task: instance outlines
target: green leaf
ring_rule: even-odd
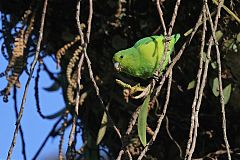
[[[230,98],[232,87],[230,83],[229,85],[228,85],[223,89],[224,99],[224,104],[227,104]]]
[[[150,95],[148,95],[144,101],[140,109],[138,119],[138,135],[142,144],[144,145],[142,146],[146,146],[147,143],[146,136],[147,121],[148,109],[150,99]]]
[[[188,84],[187,90],[189,90],[195,87],[196,86],[196,82],[197,81],[193,80]]]
[[[212,91],[213,93],[216,97],[219,96],[219,82],[217,77],[216,76],[213,80]]]
[[[107,124],[108,121],[106,112],[104,112],[101,123],[101,126],[98,132],[96,144],[98,144],[96,145],[100,144],[100,143],[104,136],[106,132]]]
[[[228,39],[230,40],[226,40],[224,43],[224,47],[228,49],[230,49],[231,48],[233,43],[234,43],[234,39]]]
[[[222,31],[218,30],[216,33],[216,40],[218,41],[222,38],[223,34]]]
[[[218,66],[216,61],[215,61],[211,63],[211,65],[213,69],[217,69],[217,65]]]
[[[238,47],[236,43],[232,45],[232,49],[236,54],[238,51]]]
[[[237,41],[240,42],[240,33],[238,33],[237,37]]]

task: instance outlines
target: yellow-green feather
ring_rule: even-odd
[[[113,58],[113,61],[119,63],[122,70],[121,71],[133,76],[138,77],[145,79],[151,77],[156,71],[160,66],[161,59],[163,58],[164,46],[164,40],[165,40],[164,36],[150,36],[152,37],[147,37],[140,40],[136,42],[134,46],[128,49],[120,51],[115,54]],[[161,71],[165,69],[168,63],[170,55],[172,52],[175,43],[176,43],[180,36],[181,35],[178,34],[171,36],[171,38],[169,46],[169,50],[167,53],[164,63],[163,62],[162,67]]]

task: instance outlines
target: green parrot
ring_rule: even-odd
[[[123,72],[127,74],[135,77],[139,77],[143,79],[146,79],[152,77],[157,70],[159,69],[161,60],[163,58],[165,37],[161,35],[162,36],[152,36],[141,39],[135,43],[136,44],[132,47],[118,52],[113,56],[113,60],[114,66],[117,71]],[[174,45],[178,40],[180,38],[180,34],[175,34],[170,37],[170,41],[167,54],[165,59],[160,70],[160,73],[165,69],[168,63],[170,55],[171,54],[174,47]]]

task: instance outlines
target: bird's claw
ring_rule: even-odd
[[[149,94],[151,87],[151,85],[148,85],[148,86],[143,89],[145,90],[142,90],[142,91],[139,95],[135,96],[131,95],[132,98],[135,99],[139,99],[145,97]]]
[[[150,91],[151,87],[149,84],[147,87],[141,87],[140,84],[138,84],[134,86],[132,86],[126,83],[121,81],[121,80],[116,79],[116,82],[124,88],[123,93],[126,100],[127,102],[128,100],[128,98],[129,96],[134,99],[139,99],[144,97],[148,95]],[[135,96],[133,95],[138,92],[142,92],[141,93]]]

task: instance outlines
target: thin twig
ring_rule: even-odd
[[[87,40],[86,43],[88,44],[90,39],[91,27],[92,20],[93,10],[93,4],[92,0],[89,0],[89,11],[88,22],[87,20],[88,26],[86,36]]]
[[[162,87],[166,79],[169,75],[172,70],[172,69],[176,63],[180,58],[182,54],[185,49],[187,42],[185,42],[182,46],[182,47],[178,53],[174,58],[172,62],[169,66],[165,74],[163,75],[158,87],[157,87],[155,95],[155,97],[159,97],[158,96],[160,93]],[[155,101],[155,99],[152,100]]]
[[[195,126],[194,130],[193,139],[192,145],[189,153],[186,153],[185,159],[186,159],[190,160],[194,151],[196,143],[197,136],[198,120],[198,113],[200,108],[203,92],[203,91],[205,87],[208,70],[208,66],[210,61],[210,58],[211,48],[213,44],[213,36],[211,36],[208,42],[209,46],[208,44],[207,57],[207,58],[205,62],[204,69],[204,71],[201,85],[199,93],[198,103],[197,104],[195,116],[195,120],[194,124]],[[218,19],[219,17],[217,13],[215,20],[215,22],[216,22],[214,27],[214,31],[216,31],[218,22]],[[208,11],[207,1],[204,1],[205,6]],[[218,7],[218,13],[219,11],[220,7],[219,9]]]
[[[205,81],[208,69],[208,65],[210,58],[211,47],[213,43],[213,39],[215,44],[217,52],[218,69],[219,77],[219,81],[221,81],[221,67],[220,54],[215,35],[215,32],[217,28],[218,20],[220,16],[221,5],[221,1],[219,4],[216,17],[215,20],[214,27],[212,21],[210,12],[206,0],[204,0],[204,5],[206,9],[207,10],[203,13],[206,14],[207,12],[210,22],[212,31],[212,35],[209,41],[209,46],[207,56],[208,57],[205,63],[205,67],[202,84],[200,91],[200,96],[198,102],[197,109],[196,107],[196,112],[194,116],[194,128],[193,140],[191,148],[189,153],[186,152],[186,155],[185,160],[188,156],[188,160],[190,160],[194,151],[196,142],[197,135],[198,121],[198,113],[200,108],[202,96],[202,93],[206,82]],[[223,92],[220,98],[221,106],[222,104],[223,124],[222,122],[223,129],[224,139],[228,153],[228,159],[231,159],[230,153],[229,146],[226,133],[226,125],[225,110]],[[222,86],[222,82],[221,85],[219,82],[219,88],[223,87]],[[206,20],[206,16],[204,14],[205,18]]]
[[[201,42],[201,47],[199,55],[200,55],[199,66],[198,72],[197,75],[197,82],[195,90],[195,93],[192,105],[192,111],[191,120],[191,124],[189,134],[189,138],[186,150],[186,154],[188,154],[189,153],[192,142],[192,136],[195,125],[194,124],[195,119],[194,115],[195,115],[197,101],[199,97],[199,92],[201,81],[202,72],[203,62],[203,54],[205,43],[206,27],[206,22],[205,7],[203,7],[202,14],[204,18],[203,19],[203,30]]]
[[[137,120],[137,119],[141,106],[139,106],[132,115],[131,119],[129,123],[128,128],[125,134],[128,135],[130,134]]]
[[[191,29],[190,29],[184,33],[185,38],[186,37],[190,34],[192,33],[193,29],[192,27]],[[215,13],[216,15],[216,11],[213,11],[211,14],[212,17]],[[200,27],[203,23],[203,22],[202,20],[199,24]],[[208,18],[207,19],[208,21]]]
[[[165,35],[164,48],[163,56],[160,62],[160,66],[157,72],[158,73],[160,73],[162,66],[166,58],[168,50],[168,47],[170,43],[170,37],[172,33],[172,29],[175,23],[176,18],[179,5],[180,5],[181,0],[177,0],[176,4],[175,5],[174,12],[172,16],[172,18],[170,24],[170,25],[167,35]],[[162,16],[163,14],[159,5],[157,5],[157,7],[160,17],[162,24],[165,25],[164,21]],[[160,86],[163,85],[163,84],[165,80],[165,78],[163,77],[161,82],[160,82]],[[158,87],[157,91],[158,93],[160,92],[159,88],[162,89],[160,88],[162,87]],[[186,44],[183,45],[185,46],[181,48],[185,48],[183,50],[185,49]],[[166,27],[164,27],[165,29],[166,31]],[[159,3],[158,0],[157,3]],[[176,55],[175,59],[177,57]],[[156,95],[158,95],[157,93]],[[168,73],[169,75],[169,72]],[[162,82],[162,84],[161,83]]]
[[[75,155],[72,155],[74,149],[75,151],[75,144],[77,143],[73,142],[76,140],[74,139],[76,132],[76,126],[78,115],[78,113],[79,99],[76,103],[75,107],[75,111],[73,115],[72,123],[72,127],[70,132],[69,137],[67,152],[67,158],[70,159],[74,159],[74,157],[71,157]]]
[[[194,121],[194,131],[192,141],[191,147],[189,153],[186,153],[185,158],[186,159],[190,160],[192,157],[192,155],[195,149],[196,141],[197,137],[198,121],[198,115],[200,108],[202,100],[203,93],[206,83],[207,76],[208,72],[208,66],[210,61],[210,57],[211,49],[213,41],[212,42],[212,37],[211,37],[208,42],[210,43],[208,43],[209,45],[207,51],[207,57],[205,61],[204,67],[204,71],[203,74],[200,88],[199,93],[199,95],[196,108],[195,110]],[[205,19],[205,14],[204,17]]]
[[[23,159],[26,160],[27,159],[26,156],[26,147],[25,143],[24,136],[21,124],[19,127],[21,141],[22,143],[22,149]],[[13,96],[14,102],[14,107],[16,118],[17,120],[18,116],[17,101],[17,90],[15,86],[14,87],[14,92]]]
[[[78,63],[77,81],[76,98],[75,111],[73,116],[72,127],[69,136],[68,146],[67,153],[67,158],[70,158],[72,152],[73,146],[75,150],[75,146],[72,145],[77,143],[73,143],[74,139],[74,136],[76,132],[76,126],[78,115],[79,101],[80,97],[80,93],[81,77],[81,70],[83,63],[84,58],[84,54],[82,53],[81,57]],[[80,5],[81,1],[79,0],[77,4],[76,11],[76,18],[78,29],[80,36],[81,40],[81,44],[82,46],[85,42],[84,41],[84,35],[81,28],[80,17],[80,10],[81,6]]]
[[[203,14],[202,12],[199,16],[198,21],[197,20],[198,27],[195,27],[192,31],[192,32],[196,32],[196,29],[201,26],[204,22],[202,21],[204,21],[203,18]],[[190,42],[192,40],[193,36],[192,34],[190,37]],[[203,10],[203,9],[202,8],[202,10]]]
[[[20,122],[23,114],[24,109],[24,105],[26,101],[26,98],[29,85],[32,78],[33,73],[39,56],[41,43],[43,35],[44,24],[48,0],[45,0],[44,3],[43,12],[42,10],[41,24],[40,28],[38,41],[37,46],[36,53],[34,57],[34,59],[31,65],[30,72],[28,79],[25,86],[24,93],[22,99],[20,110],[18,114],[19,115],[17,120],[16,122],[16,126],[13,137],[11,145],[8,152],[7,160],[10,160],[11,158],[12,152],[14,147],[16,143],[16,140],[18,132],[20,126]]]
[[[88,24],[86,38],[87,36],[87,41],[85,42],[84,38],[81,38],[82,40],[81,44],[83,45],[83,50],[84,56],[86,59],[89,72],[90,78],[94,86],[96,93],[97,96],[99,100],[102,107],[106,113],[108,117],[110,123],[113,127],[120,139],[122,138],[121,134],[119,130],[114,123],[110,115],[105,106],[102,98],[99,92],[99,89],[93,76],[93,74],[91,66],[91,62],[87,54],[86,48],[87,50],[87,44],[88,44],[90,39],[91,25],[93,10],[93,5],[92,0],[89,0],[89,11]],[[82,30],[80,26],[80,21],[79,17],[80,11],[80,2],[78,2],[77,9],[77,14],[76,16],[78,25],[78,29],[80,36],[83,36],[83,34]]]
[[[81,7],[80,6],[81,0],[78,0],[77,6],[76,17],[76,18],[78,29],[80,35],[81,41],[81,45],[85,44],[84,43],[84,35],[81,28],[80,17],[80,9]]]
[[[146,132],[151,136],[153,136],[154,135],[154,131],[152,129],[152,127],[151,129],[148,125],[146,128]]]
[[[186,41],[185,42],[182,46],[182,47],[178,53],[174,58],[172,62],[169,66],[166,72],[163,76],[160,82],[158,88],[157,86],[156,92],[154,96],[155,97],[157,97],[158,96],[163,85],[165,81],[166,77],[170,76],[172,73],[172,69],[176,63],[180,58],[188,43],[189,45],[191,41],[191,39],[190,39]],[[152,139],[157,137],[156,136],[160,129],[161,123],[163,119],[165,114],[164,111],[163,112],[158,121],[158,124],[156,128],[154,133],[156,134],[152,137],[152,138],[148,143],[142,152],[139,157],[139,159],[142,159],[146,152],[147,152],[149,145],[153,142]],[[195,26],[194,30],[191,34],[191,36],[192,38],[195,34],[197,30],[200,25],[199,26],[198,21]],[[180,3],[175,4],[177,5]],[[173,16],[173,17],[177,18],[174,16]],[[174,24],[173,21],[172,24]],[[174,22],[174,19],[173,20]],[[154,101],[154,98],[153,99]],[[164,107],[165,109],[165,106]]]
[[[177,2],[176,2],[174,10],[170,24],[169,23],[169,28],[167,34],[165,38],[164,45],[164,51],[163,56],[160,62],[160,66],[158,71],[159,73],[165,60],[167,55],[169,45],[171,40],[170,37],[172,33],[172,30],[174,26],[178,11],[178,10],[181,0],[177,0]],[[160,17],[162,16],[161,13],[159,13]],[[161,11],[160,9],[159,11]]]
[[[221,150],[223,149],[219,150],[218,150],[214,152],[210,153],[209,153],[201,158],[195,158],[191,160],[200,160],[209,159],[213,159],[214,156],[214,159],[217,159],[218,156],[221,156],[227,153],[229,151],[225,150]],[[230,153],[234,153],[234,151],[230,151]]]
[[[72,145],[77,143],[73,143],[74,139],[74,135],[76,138],[76,125],[78,117],[79,104],[80,94],[81,77],[81,69],[83,64],[84,54],[82,54],[81,58],[78,64],[77,82],[77,93],[76,98],[75,111],[73,117],[72,126],[69,137],[67,153],[68,157],[70,154],[68,153],[72,152],[73,146],[74,148],[76,147]]]
[[[126,150],[122,149],[119,151],[118,158],[117,156],[116,160],[121,160],[121,158],[125,151]]]
[[[125,136],[122,138],[127,138],[130,134],[133,128],[136,123],[138,116],[141,106],[139,106],[132,115],[131,120],[129,122],[127,131],[125,132]],[[119,152],[118,156],[116,160],[121,160],[122,155],[123,155],[126,150],[125,146],[122,146],[122,148]]]
[[[223,1],[222,4],[221,4],[223,8],[227,13],[228,11],[228,14],[232,16],[233,18],[234,16],[234,18],[240,25],[240,18],[235,14],[228,8],[223,4]],[[212,0],[214,4],[217,4],[215,5],[219,6],[219,1],[215,0]]]
[[[181,0],[177,0],[175,6],[171,21],[169,26],[168,35],[169,37],[172,33],[172,30],[174,26],[178,11],[178,9],[180,5]]]
[[[165,120],[166,118],[166,130],[169,137],[175,144],[177,147],[179,151],[179,155],[180,159],[182,159],[182,155],[183,155],[181,147],[175,139],[173,138],[169,129],[169,120],[167,116],[166,116]]]
[[[190,151],[187,156],[186,154],[185,160],[186,159],[190,160],[194,151],[196,143],[197,134],[198,124],[198,115],[200,108],[202,100],[203,93],[206,83],[207,76],[208,72],[208,67],[210,60],[210,56],[212,44],[213,42],[211,37],[209,40],[209,45],[207,53],[207,58],[204,65],[204,69],[201,85],[200,87],[198,100],[197,105],[195,112],[194,119],[194,130],[192,144],[190,150]]]
[[[218,73],[219,88],[220,94],[220,100],[222,112],[222,124],[224,140],[226,146],[228,158],[228,160],[231,160],[230,149],[230,147],[227,136],[226,118],[225,107],[224,97],[222,83],[222,78],[221,73],[222,75],[221,66],[221,57],[219,49],[218,44],[215,33],[217,28],[218,20],[220,18],[220,14],[221,8],[223,4],[223,0],[220,0],[219,4],[218,5],[218,9],[214,24],[213,26],[213,23],[212,18],[211,18],[209,9],[207,3],[206,3],[205,3],[207,11],[208,17],[209,15],[210,24],[212,32],[212,36],[214,41],[214,43],[216,50],[217,55]],[[204,1],[206,2],[206,0]]]
[[[65,130],[67,126],[67,121],[69,112],[70,111],[66,110],[63,116],[63,120],[61,129],[60,130],[60,134],[59,132],[60,136],[59,148],[59,152],[58,156],[59,160],[63,160],[63,150],[64,136]]]
[[[161,21],[164,32],[165,37],[167,35],[167,31],[164,19],[163,18],[163,14],[160,4],[160,0],[158,0],[156,1],[157,9],[159,14],[160,20]]]
[[[132,156],[129,150],[125,151],[127,152],[129,159],[129,160],[133,160]]]
[[[157,88],[155,95],[156,98],[160,93],[162,87],[165,81],[166,77],[168,77],[169,74],[172,69],[177,62],[181,57],[183,52],[185,49],[188,43],[188,46],[191,42],[191,40],[189,37],[189,39],[185,41],[180,50],[177,54],[172,61],[172,62],[169,66],[165,74],[163,75],[158,87]],[[193,32],[191,32],[191,36],[192,38],[195,34],[199,26],[201,26],[198,24],[202,22],[197,22],[194,28]]]

